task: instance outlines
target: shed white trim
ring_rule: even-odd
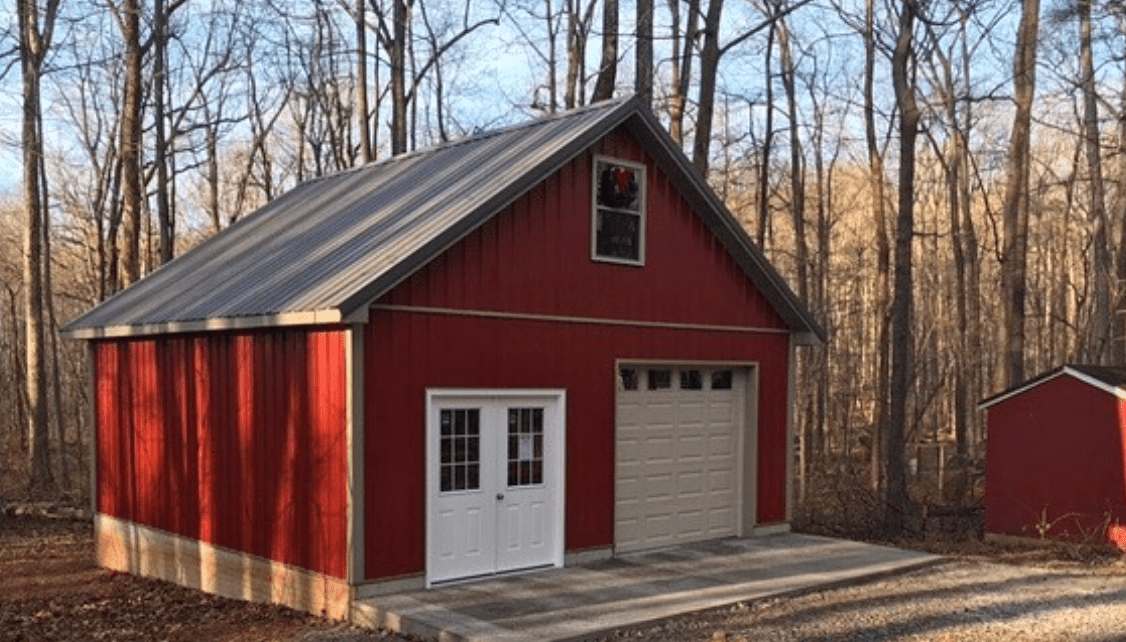
[[[1121,399],[1126,400],[1126,390],[1080,371],[1073,367],[1065,365],[1055,370],[1030,380],[1023,384],[982,401],[978,406],[979,410],[986,410],[999,403],[1063,376],[1070,376],[1080,381]]]

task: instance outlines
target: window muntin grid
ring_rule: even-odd
[[[544,431],[544,408],[508,408],[507,481],[509,487],[538,485],[543,483],[544,468],[543,459]]]
[[[475,408],[467,409],[442,409],[440,415],[440,492],[450,492],[476,490],[480,489],[480,410]]]

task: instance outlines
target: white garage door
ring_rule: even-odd
[[[743,453],[747,445],[744,435],[746,371],[733,368],[677,366],[626,366],[619,369],[617,408],[615,524],[615,549],[620,552],[648,549],[739,534]]]

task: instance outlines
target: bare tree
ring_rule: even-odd
[[[648,107],[651,106],[653,93],[653,0],[637,0],[636,7],[636,46],[635,69],[635,91],[640,101]]]
[[[41,106],[41,83],[44,60],[50,48],[60,0],[50,0],[42,9],[36,0],[20,0],[18,6],[19,38],[19,55],[23,89],[22,119],[23,189],[25,217],[23,270],[25,283],[24,310],[26,329],[26,396],[28,408],[28,440],[27,463],[29,492],[39,494],[52,490],[54,485],[49,456],[48,416],[45,352],[44,277],[43,237],[46,225],[48,193],[44,168],[44,147]]]
[[[669,102],[670,135],[679,144],[684,145],[684,122],[692,73],[693,52],[699,32],[698,27],[699,5],[700,0],[688,0],[687,14],[683,19],[684,28],[681,29],[682,19],[679,9],[680,0],[667,0],[671,16],[672,44],[671,73],[669,87]],[[682,30],[684,35],[681,41]]]
[[[868,175],[877,255],[877,278],[874,308],[877,316],[874,418],[871,442],[871,472],[873,489],[881,486],[888,416],[888,388],[890,381],[890,279],[891,252],[887,229],[883,154],[876,134],[874,89],[876,53],[875,0],[867,0],[865,7],[864,39],[865,53],[865,70],[863,83],[865,136],[869,169]]]
[[[891,359],[888,422],[885,431],[886,523],[891,533],[902,531],[908,507],[907,485],[904,454],[907,407],[912,366],[913,264],[916,142],[921,115],[917,102],[913,68],[914,52],[914,30],[918,6],[915,0],[904,0],[900,7],[899,28],[892,58],[892,75],[899,115],[899,130],[900,142],[898,178],[898,205],[895,240],[895,268],[891,309]]]
[[[1036,52],[1039,29],[1039,0],[1024,0],[1013,59],[1013,95],[1015,111],[1008,153],[1008,165],[1004,201],[1002,209],[1003,241],[1001,260],[1002,294],[1004,329],[1003,333],[1006,385],[1015,385],[1025,380],[1025,327],[1027,286],[1026,282],[1029,214],[1029,188],[1031,128],[1031,114],[1035,93],[1036,71]]]
[[[138,280],[141,273],[140,248],[144,193],[141,170],[143,160],[142,141],[143,44],[141,39],[140,16],[141,11],[139,0],[121,0],[121,4],[111,4],[116,19],[122,36],[125,64],[124,68],[122,114],[120,128],[120,160],[122,167],[123,238],[121,243],[122,285],[128,285]]]
[[[359,131],[361,147],[360,151],[363,162],[368,163],[375,159],[374,151],[370,129],[370,113],[368,99],[367,43],[366,38],[367,31],[366,16],[366,0],[356,0],[355,9],[356,37],[357,44],[356,65],[357,86],[356,90]]]
[[[618,60],[618,0],[603,0],[602,48],[598,74],[595,86],[591,98],[592,102],[604,101],[612,97],[616,79]]]
[[[1126,354],[1111,355],[1113,330],[1111,280],[1114,269],[1109,246],[1108,219],[1102,165],[1098,102],[1093,56],[1091,0],[1076,0],[1075,6],[1079,23],[1080,47],[1080,83],[1083,99],[1082,129],[1085,147],[1089,186],[1089,220],[1093,229],[1092,250],[1089,254],[1090,272],[1094,277],[1093,308],[1089,359],[1091,363],[1103,364],[1126,360]]]

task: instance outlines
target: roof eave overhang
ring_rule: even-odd
[[[64,328],[60,335],[68,339],[89,340],[131,338],[167,334],[178,334],[248,330],[268,328],[321,325],[334,325],[348,322],[338,309],[326,309],[313,311],[292,312],[264,315],[164,322],[135,325],[95,326]]]

